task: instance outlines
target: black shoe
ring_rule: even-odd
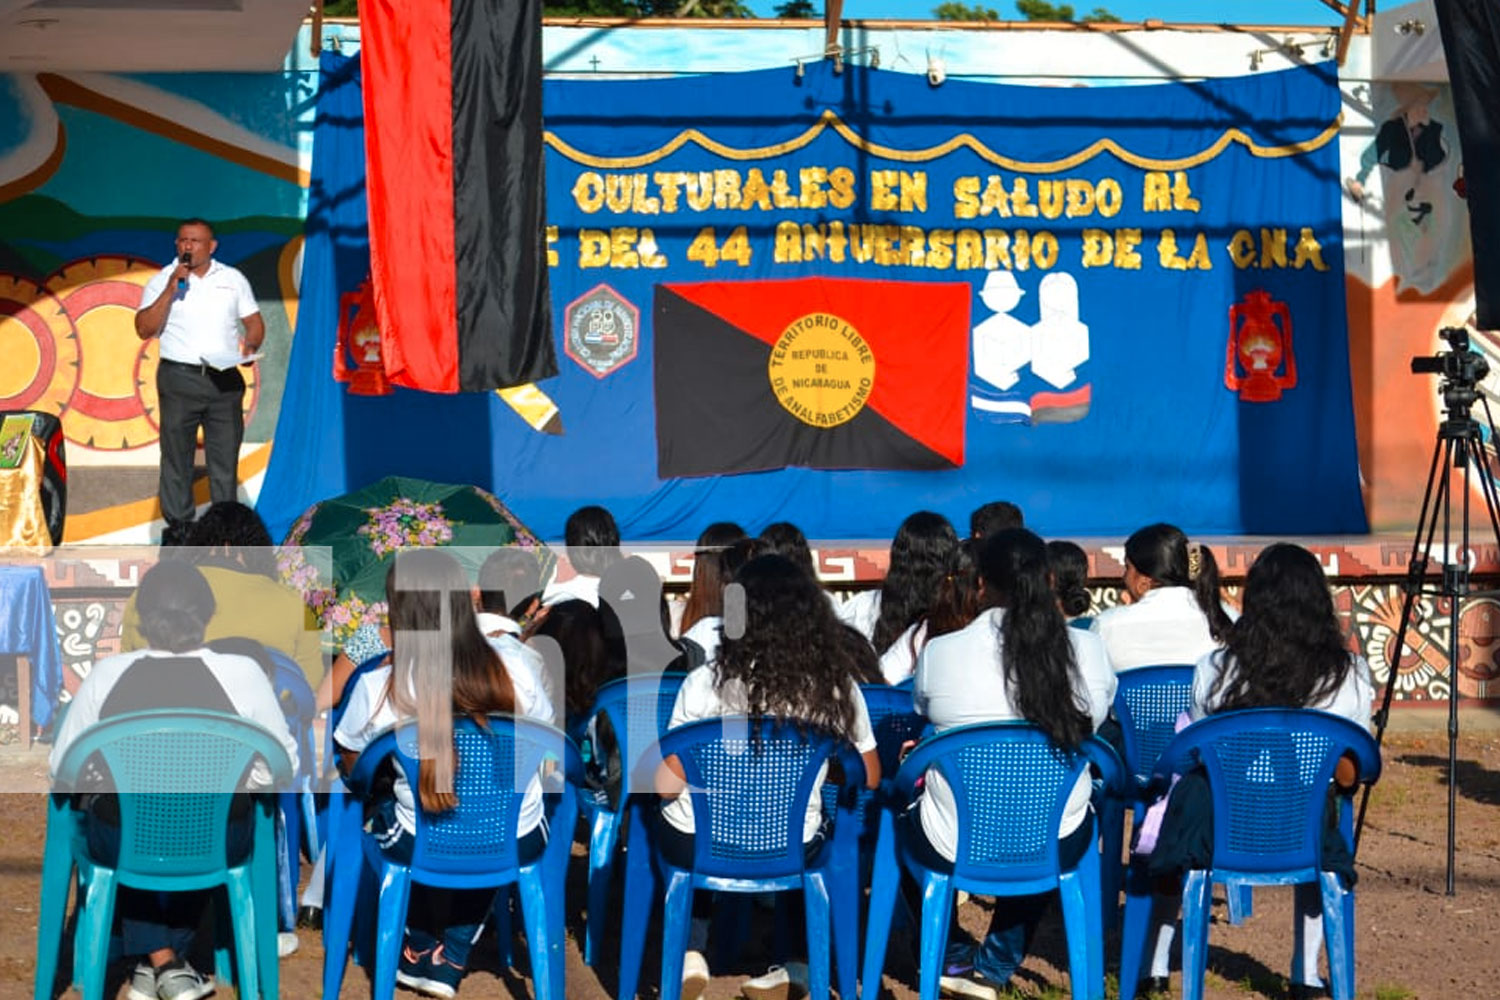
[[[1170,977],[1153,976],[1142,979],[1137,987],[1136,996],[1168,996],[1170,988]]]
[[[187,544],[190,526],[191,522],[168,522],[164,528],[160,540],[160,547],[182,546]]]
[[[296,924],[297,928],[305,928],[316,931],[321,930],[323,923],[323,912],[321,907],[302,906],[297,913]]]

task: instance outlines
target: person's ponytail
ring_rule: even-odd
[[[1203,543],[1187,542],[1188,576],[1198,604],[1208,622],[1211,635],[1218,642],[1222,643],[1226,640],[1232,623],[1223,607],[1221,597],[1221,581],[1216,559],[1210,547]]]
[[[1041,539],[1025,529],[1009,529],[985,538],[979,561],[987,587],[995,588],[1004,611],[1000,627],[1002,670],[1015,707],[1024,718],[1043,729],[1059,745],[1072,749],[1080,745],[1092,732],[1092,719],[1078,700],[1078,667],[1066,624],[1049,580],[1047,550]]]

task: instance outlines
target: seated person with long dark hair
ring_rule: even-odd
[[[1016,527],[985,536],[979,550],[982,613],[965,628],[930,640],[919,657],[914,685],[914,706],[941,732],[961,725],[1022,719],[1041,728],[1061,747],[1077,749],[1106,717],[1117,683],[1098,637],[1067,626],[1052,590],[1045,544],[1033,533]],[[951,993],[990,1000],[998,996],[1022,961],[1052,893],[998,900],[985,938],[978,947],[959,939],[958,922],[953,920],[941,983]],[[935,769],[927,774],[912,830],[932,865],[950,867],[956,854],[958,818],[951,788]],[[1085,772],[1071,792],[1058,833],[1063,866],[1072,868],[1093,844],[1090,776]]]
[[[215,611],[214,595],[200,570],[183,562],[161,562],[145,574],[134,597],[137,627],[145,648],[110,656],[96,663],[75,694],[57,734],[49,762],[54,773],[79,735],[95,722],[130,712],[179,708],[215,710],[240,715],[268,730],[286,749],[295,768],[298,749],[263,667],[249,657],[215,652],[204,646],[204,631]],[[163,894],[120,887],[116,907],[124,954],[140,959],[131,975],[129,1000],[196,1000],[213,992],[213,982],[199,974],[187,961],[209,895],[205,892]],[[90,796],[84,824],[92,855],[102,859],[118,856],[121,834],[117,807],[111,797]],[[251,825],[248,810],[237,804],[231,813],[229,845],[231,863],[243,861],[250,849]],[[250,773],[250,787],[267,787],[270,778],[261,764]]]
[[[479,630],[467,577],[453,555],[440,549],[413,549],[398,554],[388,594],[392,663],[362,675],[351,689],[345,713],[334,735],[345,768],[385,728],[413,718],[417,724],[421,758],[418,789],[413,790],[401,772],[394,775],[389,791],[371,802],[366,828],[385,855],[400,863],[409,861],[415,845],[416,808],[439,813],[455,807],[453,717],[459,714],[480,718],[489,713],[517,714],[552,723],[554,710],[527,665],[506,657]],[[396,981],[416,991],[443,999],[455,996],[470,954],[495,894],[491,891],[444,890],[414,885]],[[518,852],[523,863],[536,859],[544,849],[547,835],[540,782],[534,777],[527,786],[517,821]]]
[[[1217,712],[1257,708],[1311,708],[1331,712],[1369,728],[1373,687],[1367,662],[1348,650],[1323,571],[1316,557],[1300,546],[1277,542],[1262,551],[1248,572],[1243,593],[1243,614],[1228,632],[1224,648],[1204,655],[1195,666],[1190,716],[1196,720]],[[1172,790],[1147,870],[1157,879],[1152,959],[1147,987],[1157,992],[1166,988],[1169,954],[1183,871],[1212,866],[1213,802],[1201,769],[1185,774]],[[1315,885],[1296,886],[1294,947],[1301,959],[1302,981],[1293,985],[1297,990],[1320,988],[1316,962],[1322,938],[1320,895]],[[1322,848],[1323,865],[1352,885],[1355,876],[1352,856],[1330,817]],[[1355,775],[1343,772],[1340,780],[1351,785]]]
[[[747,563],[734,578],[743,594],[743,631],[727,630],[716,661],[691,670],[680,689],[670,720],[671,727],[732,714],[793,719],[845,737],[863,756],[869,788],[877,787],[881,773],[875,739],[862,693],[842,664],[840,626],[815,580],[801,567],[780,556],[762,556]],[[658,828],[661,850],[670,862],[683,867],[692,867],[695,821],[680,762],[668,758],[658,770],[657,787],[663,798]],[[706,893],[695,900],[688,950],[683,967],[683,1000],[698,1000],[709,979],[705,950],[709,915]],[[816,795],[809,800],[803,838],[811,856],[826,838],[821,803]],[[753,999],[788,986],[788,970],[778,969],[743,986],[743,993]]]

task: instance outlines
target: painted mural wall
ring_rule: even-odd
[[[73,472],[68,537],[72,540],[146,541],[155,512],[155,344],[137,341],[129,322],[142,285],[170,256],[174,221],[198,214],[218,223],[221,259],[247,272],[268,321],[267,356],[255,374],[241,477],[253,499],[274,433],[296,307],[298,262],[316,75],[306,27],[279,74],[85,74],[0,75],[0,407],[61,413]],[[1472,280],[1450,96],[1443,84],[1372,81],[1369,38],[1356,38],[1341,76],[1345,102],[1341,147],[1351,359],[1365,500],[1373,530],[1402,531],[1415,519],[1438,413],[1433,381],[1409,374],[1409,357],[1437,350],[1439,327],[1464,320],[1472,307]],[[1328,36],[1162,30],[1131,32],[901,30],[850,28],[843,40],[852,60],[922,74],[939,66],[948,78],[1064,86],[1124,85],[1241,75],[1324,58]],[[795,66],[818,57],[823,41],[817,27],[768,26],[702,29],[547,27],[546,60],[551,73],[607,78]],[[327,25],[323,42],[356,52],[358,26]]]

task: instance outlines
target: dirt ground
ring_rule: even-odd
[[[1391,733],[1386,740],[1384,775],[1374,794],[1358,867],[1358,996],[1380,1000],[1488,997],[1500,992],[1500,954],[1490,934],[1500,876],[1500,733],[1476,732],[1461,739],[1459,747],[1457,895],[1445,896],[1446,737],[1438,733]],[[0,800],[0,820],[6,828],[0,852],[0,1000],[31,997],[44,817],[45,748],[0,747],[0,788],[13,792]],[[1285,977],[1291,954],[1291,890],[1257,891],[1254,918],[1240,928],[1226,924],[1221,900],[1215,907],[1206,995],[1213,1000],[1286,997]],[[1018,996],[1068,997],[1064,939],[1055,910],[1044,923],[1031,958],[1015,980]],[[462,997],[531,997],[522,942],[516,944],[518,971],[501,973],[492,937],[480,943]],[[582,925],[576,907],[570,913],[567,996],[596,1000],[614,995],[617,955],[609,946],[598,975],[583,964],[577,947]],[[771,919],[763,913],[754,920],[737,966],[720,969],[706,997],[721,1000],[739,996],[739,983],[767,966]],[[323,951],[317,934],[300,930],[300,950],[282,963],[282,997],[299,999],[319,996]],[[908,1000],[916,996],[912,950],[898,938],[893,942],[883,995]],[[350,965],[341,997],[368,997],[369,981],[362,969]],[[963,910],[964,925],[975,932],[988,921],[987,905],[973,900]],[[576,846],[568,898],[582,899],[584,858]],[[643,995],[654,994],[658,956],[649,953],[642,973]],[[1111,936],[1108,957],[1112,997],[1117,948]],[[231,997],[234,991],[223,985],[218,996]],[[1180,995],[1180,979],[1174,975],[1174,995]]]

